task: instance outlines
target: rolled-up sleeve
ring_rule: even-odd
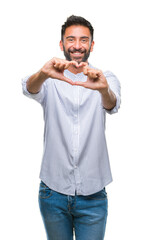
[[[105,109],[106,112],[110,114],[112,114],[118,112],[119,107],[120,109],[121,99],[121,88],[120,83],[118,79],[112,72],[108,71],[107,70],[104,74],[104,75],[106,78],[110,88],[112,90],[116,97],[116,104],[114,108],[110,110]]]
[[[28,79],[29,79],[30,76],[28,76],[22,79],[22,86],[23,94],[30,98],[34,99],[35,100],[41,104],[43,103],[45,95],[45,84],[43,83],[39,92],[35,94],[31,93],[27,90],[27,84],[26,84]]]

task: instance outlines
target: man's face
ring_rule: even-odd
[[[77,61],[79,63],[83,62],[87,62],[88,56],[89,58],[90,53],[93,49],[94,42],[92,41],[91,40],[91,36],[90,31],[87,27],[79,25],[74,25],[67,28],[66,29],[65,34],[63,38],[63,41],[60,41],[60,46],[62,51],[64,51],[64,53],[66,60],[70,61],[73,60]]]

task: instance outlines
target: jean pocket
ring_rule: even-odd
[[[45,198],[49,198],[52,194],[52,190],[44,183],[41,181],[39,189],[39,197],[45,199]]]
[[[88,199],[100,200],[104,200],[107,199],[107,194],[105,188],[103,189],[102,190],[98,192],[87,196]]]

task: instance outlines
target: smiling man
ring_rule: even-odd
[[[89,64],[88,59],[90,54],[93,50],[94,43],[93,38],[93,28],[90,22],[83,18],[78,16],[70,16],[62,27],[61,34],[60,48],[64,53],[65,59],[54,58],[50,60],[36,73],[23,79],[23,93],[37,101],[43,106],[45,124],[44,135],[44,150],[40,174],[39,203],[40,209],[47,235],[47,240],[73,240],[73,229],[75,233],[76,240],[103,240],[105,232],[108,208],[107,194],[105,189],[106,185],[112,182],[112,178],[105,136],[105,118],[106,112],[111,114],[117,112],[120,105],[120,84],[115,75],[111,72],[103,72]]]
[[[61,50],[65,51],[64,52],[65,58],[69,61],[74,60],[78,62],[78,63],[87,61],[91,51],[93,50],[94,41],[93,40],[92,33],[93,35],[93,29],[91,34],[89,28],[84,26],[78,25],[76,26],[70,26],[64,30],[62,32],[62,39],[60,43]]]

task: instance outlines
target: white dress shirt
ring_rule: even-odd
[[[50,188],[55,191],[68,195],[89,195],[97,192],[101,190],[112,181],[112,177],[111,172],[107,148],[105,136],[105,116],[106,112],[110,113],[116,113],[120,105],[120,84],[116,76],[112,72],[103,72],[111,89],[117,97],[116,106],[110,111],[105,110],[102,105],[101,94],[97,91],[79,86],[71,85],[64,81],[50,78],[44,82],[39,93],[35,94],[29,93],[26,87],[26,82],[28,78],[23,79],[23,91],[25,95],[36,100],[42,105],[44,113],[45,128],[44,131],[44,143],[43,156],[40,174],[40,179]],[[86,81],[87,77],[83,73],[75,74],[71,73],[69,70],[65,70],[64,75],[74,81]]]

